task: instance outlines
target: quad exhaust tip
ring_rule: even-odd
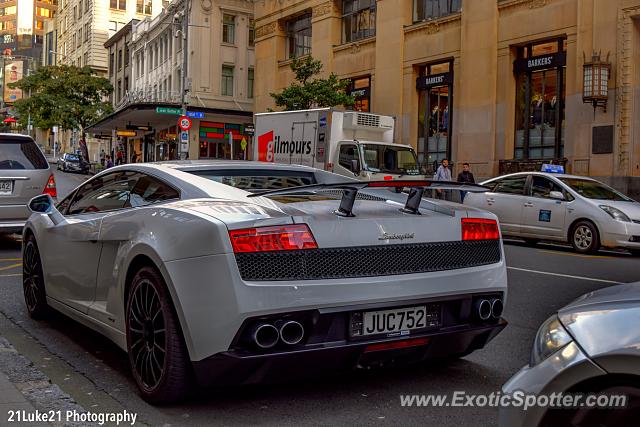
[[[253,332],[252,337],[255,344],[259,347],[263,349],[268,349],[274,347],[278,342],[280,334],[277,328],[271,324],[263,323],[256,326]]]
[[[491,317],[492,313],[492,306],[490,301],[486,299],[481,299],[476,302],[475,306],[477,315],[480,320],[487,320]]]
[[[502,300],[498,298],[491,300],[491,316],[495,319],[499,319],[501,316],[503,312],[503,308],[504,308]]]
[[[286,344],[291,345],[295,345],[301,342],[304,336],[304,328],[299,322],[290,320],[288,321],[283,321],[279,322],[279,335],[281,340]]]

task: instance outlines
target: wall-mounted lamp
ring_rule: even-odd
[[[592,104],[594,109],[594,118],[596,109],[599,106],[603,107],[603,111],[606,112],[606,108],[608,95],[608,82],[610,75],[611,65],[609,61],[609,53],[605,62],[600,59],[600,52],[594,51],[591,60],[587,63],[585,54],[583,53],[584,64],[583,67],[583,102]]]

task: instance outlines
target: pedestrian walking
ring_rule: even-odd
[[[105,168],[110,168],[114,166],[110,155],[106,155],[106,163]]]
[[[131,163],[136,163],[138,159],[138,155],[135,150],[134,150],[131,157]]]
[[[103,167],[105,164],[105,162],[106,154],[104,149],[101,149],[100,156],[100,162]]]
[[[459,173],[457,178],[457,182],[468,184],[475,184],[475,179],[470,169],[470,165],[466,161],[463,165],[463,170]],[[461,202],[463,202],[467,192],[465,191],[460,191],[461,198]]]
[[[120,165],[123,164],[123,151],[119,149],[118,149],[116,153],[116,165]]]
[[[433,177],[434,180],[441,181],[452,181],[451,171],[448,167],[450,162],[446,158],[441,161],[441,163]],[[441,190],[437,190],[437,197],[441,199],[448,199],[448,190],[443,190],[439,189]]]

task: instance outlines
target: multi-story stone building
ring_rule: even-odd
[[[621,189],[637,194],[640,186],[640,122],[636,111],[640,103],[640,0],[587,1],[575,0],[264,0],[256,3],[256,112],[275,106],[269,94],[289,85],[293,78],[289,65],[291,56],[310,54],[323,62],[325,69],[353,82],[350,90],[357,98],[356,108],[397,116],[396,141],[414,146],[428,169],[444,157],[452,158],[458,169],[463,162],[469,162],[477,176],[486,177],[513,170],[537,166],[542,161],[566,161],[567,170],[579,174],[606,177]],[[590,62],[593,51],[601,52],[601,60],[610,65],[609,81],[600,86],[606,92],[607,110],[583,102],[584,75],[583,65]]]
[[[132,60],[131,50],[132,34],[132,29],[139,21],[134,19],[124,26],[105,42],[104,46],[107,50],[109,61],[108,71],[107,75],[114,89],[111,97],[111,101],[114,109],[117,109],[121,103],[126,101],[129,92],[132,79]]]
[[[90,66],[99,75],[106,76],[109,58],[104,43],[112,36],[133,19],[142,19],[155,16],[161,12],[163,5],[163,0],[59,0],[58,13],[56,20],[56,30],[58,39],[56,57],[58,63],[79,66]]]
[[[123,89],[120,100],[117,79],[115,87],[116,112],[90,128],[93,132],[106,134],[113,131],[128,138],[123,145],[129,160],[134,151],[145,161],[172,159],[178,158],[180,153],[178,120],[184,100],[192,121],[187,151],[182,153],[192,159],[203,158],[245,158],[250,151],[251,136],[244,132],[245,124],[252,123],[254,63],[253,3],[246,0],[188,1],[172,0],[157,17],[144,19],[132,26],[130,47],[131,74],[128,91]],[[183,69],[185,60],[184,41],[184,13],[186,3],[189,7],[189,28],[187,32],[187,72],[183,80]],[[111,50],[115,55],[112,65],[117,68],[119,52]]]
[[[8,49],[13,55],[40,58],[42,51],[44,28],[46,22],[54,18],[57,8],[58,0],[6,0],[0,3],[0,52],[4,52]]]

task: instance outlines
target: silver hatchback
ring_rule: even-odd
[[[20,233],[27,219],[31,213],[27,206],[30,199],[40,194],[48,194],[55,198],[57,197],[55,182],[51,168],[40,149],[32,138],[17,134],[0,134],[0,233]]]

